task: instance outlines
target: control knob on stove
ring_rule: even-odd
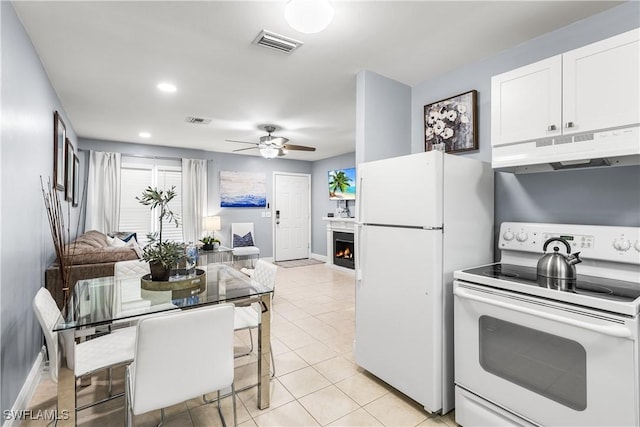
[[[516,240],[520,242],[525,242],[528,238],[528,234],[525,232],[518,232],[516,236]]]
[[[514,233],[510,231],[506,231],[503,235],[503,239],[507,241],[509,241],[513,240],[514,237]]]
[[[636,241],[635,246],[636,251],[640,252],[640,240],[638,241]]]
[[[619,239],[614,240],[613,244],[614,248],[620,251],[625,251],[629,250],[631,246],[631,242],[630,241],[623,238],[619,238]]]

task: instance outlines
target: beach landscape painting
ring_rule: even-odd
[[[221,207],[266,207],[266,173],[239,172],[229,171],[220,171],[220,191]]]

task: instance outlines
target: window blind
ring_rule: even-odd
[[[141,204],[137,199],[148,186],[166,191],[175,185],[176,196],[169,204],[169,208],[181,219],[181,178],[182,174],[180,166],[173,166],[123,162],[121,168],[121,201],[119,230],[136,232],[139,244],[143,247],[148,242],[147,235],[151,232],[159,232],[158,221],[159,212],[151,211],[149,207]],[[163,241],[183,241],[182,225],[176,228],[174,223],[163,220]]]

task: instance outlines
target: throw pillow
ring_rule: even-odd
[[[127,246],[127,243],[122,240],[119,238],[116,237],[112,239],[114,240],[110,242],[111,246],[116,247],[122,247]]]
[[[140,247],[135,239],[131,239],[126,243],[128,247],[131,247],[136,253],[139,259],[142,259],[143,254],[143,250]]]
[[[254,242],[253,241],[251,232],[249,232],[243,236],[240,236],[236,234],[233,234],[233,247],[241,247],[254,246]]]
[[[112,232],[107,234],[108,236],[113,238],[116,237],[127,243],[132,239],[134,239],[137,243],[137,233],[135,232]]]

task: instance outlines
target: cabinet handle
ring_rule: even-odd
[[[574,127],[574,123],[572,122],[567,122],[565,127],[568,128],[572,128]]]
[[[556,125],[549,125],[548,127],[548,131],[555,131],[557,129]]]

